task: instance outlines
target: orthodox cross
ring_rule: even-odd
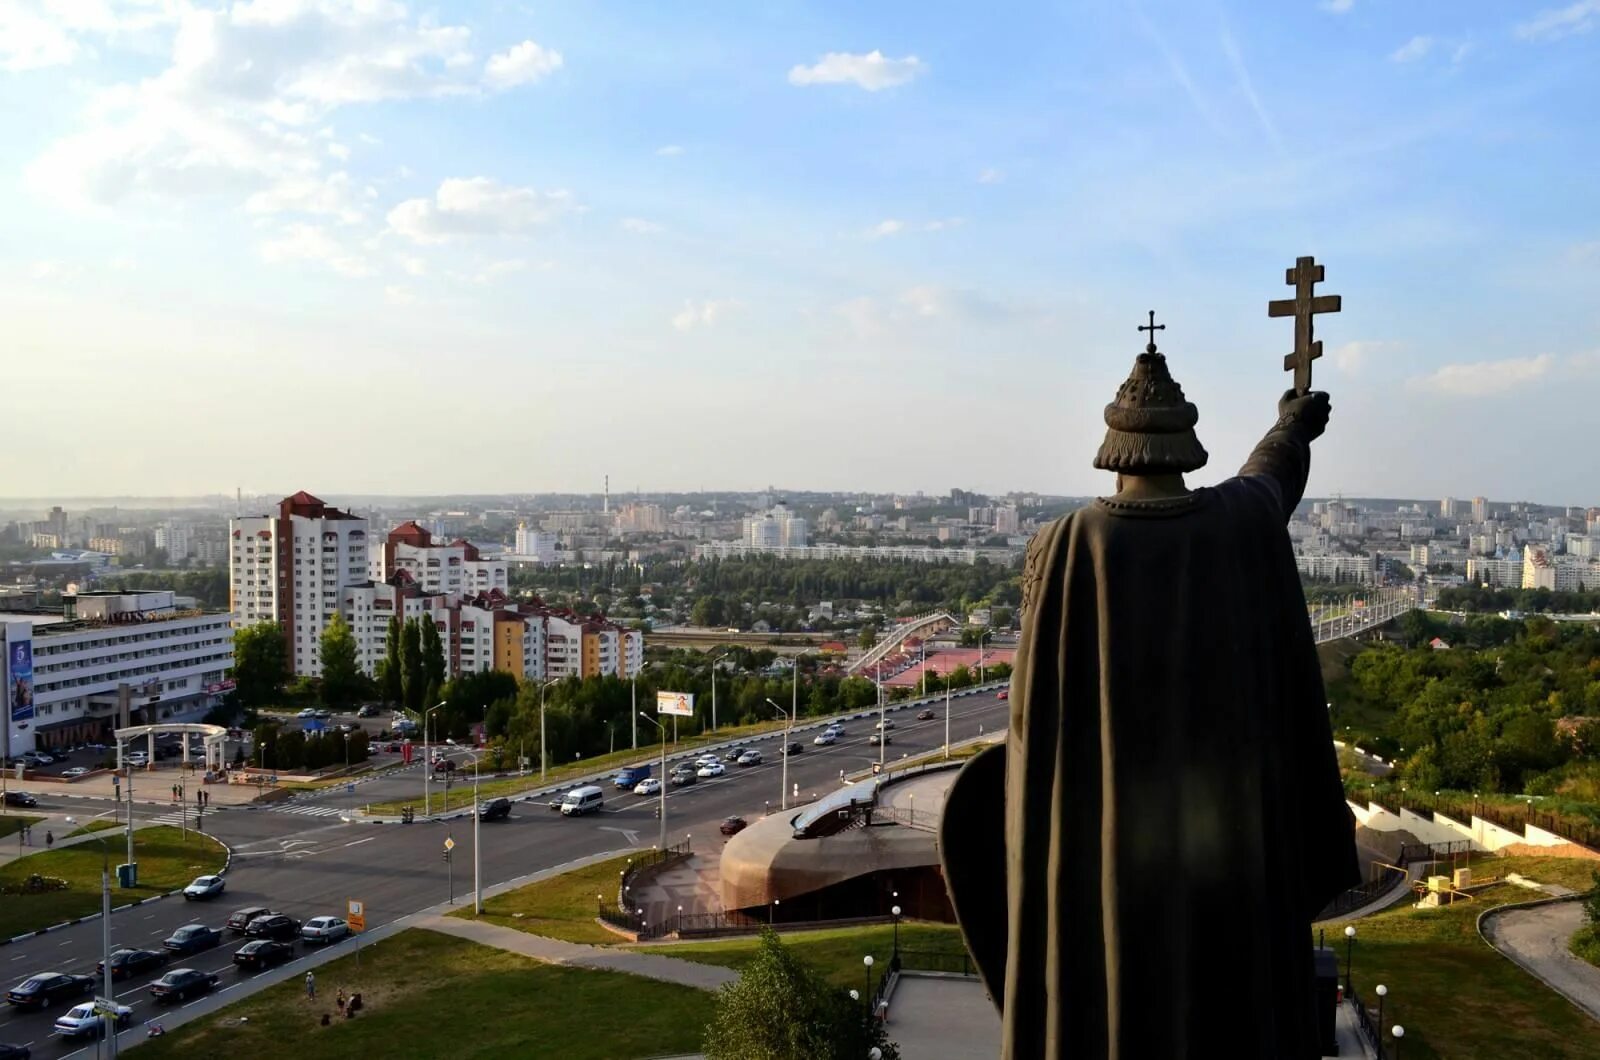
[[[1154,322],[1154,310],[1149,311],[1149,326],[1144,325],[1138,326],[1137,330],[1141,332],[1150,331],[1150,340],[1147,346],[1147,352],[1154,353],[1157,351],[1154,332],[1158,330],[1164,330],[1166,325],[1156,325]]]
[[[1339,312],[1342,307],[1341,295],[1313,295],[1314,284],[1324,281],[1324,267],[1315,263],[1313,256],[1298,257],[1296,265],[1286,270],[1286,283],[1296,288],[1294,298],[1269,301],[1269,318],[1294,316],[1295,320],[1295,350],[1284,358],[1284,371],[1294,371],[1295,393],[1303,395],[1310,391],[1312,378],[1312,361],[1322,356],[1322,342],[1313,340],[1313,318],[1315,314]]]

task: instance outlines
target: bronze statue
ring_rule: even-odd
[[[941,828],[941,855],[952,902],[986,985],[1003,1016],[1003,1057],[1141,1060],[1216,1055],[1293,1060],[1319,1056],[1309,923],[1333,896],[1359,881],[1352,817],[1343,796],[1306,605],[1285,526],[1307,483],[1310,443],[1325,430],[1331,403],[1310,388],[1311,314],[1339,308],[1309,294],[1321,268],[1301,258],[1302,319],[1292,363],[1298,385],[1278,402],[1278,419],[1235,478],[1191,492],[1182,479],[1208,460],[1193,430],[1198,418],[1156,347],[1152,313],[1149,343],[1106,412],[1107,432],[1094,466],[1117,473],[1117,492],[1046,526],[1029,543],[1023,577],[1023,628],[1011,690],[1009,739],[972,759],[952,786]]]

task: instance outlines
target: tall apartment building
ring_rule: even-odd
[[[1440,516],[1446,519],[1453,519],[1458,517],[1459,513],[1459,503],[1456,498],[1450,497],[1446,497],[1441,500],[1440,505]]]
[[[997,534],[1014,535],[1019,532],[1019,511],[1013,504],[995,509],[994,529]]]
[[[303,490],[280,502],[278,514],[230,519],[230,606],[240,625],[274,620],[282,629],[292,670],[299,675],[317,676],[321,671],[319,639],[323,628],[341,608],[341,590],[368,581],[368,520],[328,505]]]
[[[744,520],[743,543],[755,549],[792,548],[806,547],[808,537],[808,525],[805,519],[793,513],[780,499],[768,512],[748,517]]]
[[[1513,551],[1505,555],[1492,557],[1472,556],[1467,561],[1467,578],[1470,583],[1479,583],[1490,587],[1518,588],[1522,586],[1524,571],[1523,555],[1519,552]]]
[[[1474,523],[1482,524],[1488,520],[1488,500],[1484,497],[1480,496],[1474,498],[1472,502],[1472,518]]]
[[[483,558],[478,548],[462,538],[446,543],[436,543],[431,532],[413,521],[406,521],[390,531],[384,543],[369,552],[369,571],[372,582],[388,583],[397,571],[409,573],[412,583],[425,593],[459,594],[488,592],[494,590],[505,592],[508,588],[507,563],[501,558]]]
[[[521,522],[518,527],[515,537],[514,552],[519,559],[530,560],[547,565],[553,565],[556,561],[556,549],[557,539],[555,534],[527,528],[526,522]]]
[[[153,539],[155,548],[165,551],[170,562],[177,562],[188,558],[193,553],[193,528],[190,524],[173,521],[154,528]]]

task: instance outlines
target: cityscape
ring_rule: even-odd
[[[1600,232],[1589,174],[1600,157],[1600,4],[1179,4],[866,5],[414,4],[393,0],[0,0],[6,393],[0,511],[0,1060],[174,1056],[819,1060],[1210,1056],[1448,1060],[1600,1057],[1600,506],[1592,425],[1600,384]]]

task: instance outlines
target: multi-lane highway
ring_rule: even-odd
[[[347,899],[363,900],[369,930],[448,900],[453,867],[455,901],[471,901],[473,851],[471,818],[381,826],[343,820],[350,808],[369,802],[421,794],[421,765],[320,797],[264,807],[208,812],[206,828],[234,851],[226,891],[220,898],[203,904],[171,898],[113,913],[111,946],[156,949],[175,928],[197,920],[218,927],[232,910],[255,905],[271,907],[302,920],[317,915],[344,915]],[[565,818],[547,808],[545,796],[515,803],[510,819],[480,824],[482,880],[485,887],[597,853],[652,845],[658,836],[657,796],[639,797],[606,784],[604,812],[589,817]],[[720,849],[716,824],[729,815],[755,816],[779,806],[782,737],[750,742],[763,752],[764,762],[683,788],[667,788],[668,840],[691,834],[696,849]],[[855,774],[879,760],[879,748],[866,743],[878,715],[871,712],[846,721],[846,734],[830,747],[811,743],[822,722],[793,730],[804,751],[789,758],[788,781],[806,799],[837,786],[840,769]],[[93,920],[0,947],[0,991],[41,970],[92,973],[101,953],[101,925]],[[53,1021],[71,1005],[65,1001],[36,1014],[10,1008],[0,1012],[0,1042],[29,1045],[35,1058],[88,1054],[94,1043],[62,1043],[53,1034]],[[931,721],[915,721],[916,707],[889,712],[895,724],[885,756],[888,762],[934,750],[944,742],[943,700],[929,704],[937,716]],[[954,698],[949,735],[954,743],[1005,728],[1009,704],[992,691]],[[227,998],[248,992],[253,976],[235,972],[230,960],[243,939],[227,934],[221,947],[173,964],[220,972]],[[160,1015],[148,996],[146,975],[117,985],[117,1000],[134,1008],[135,1029],[123,1035],[129,1042],[144,1038],[139,1024]],[[84,800],[62,800],[59,808],[81,813],[95,805]],[[171,806],[139,806],[140,816],[170,816]],[[456,841],[452,867],[441,858],[446,836]]]

